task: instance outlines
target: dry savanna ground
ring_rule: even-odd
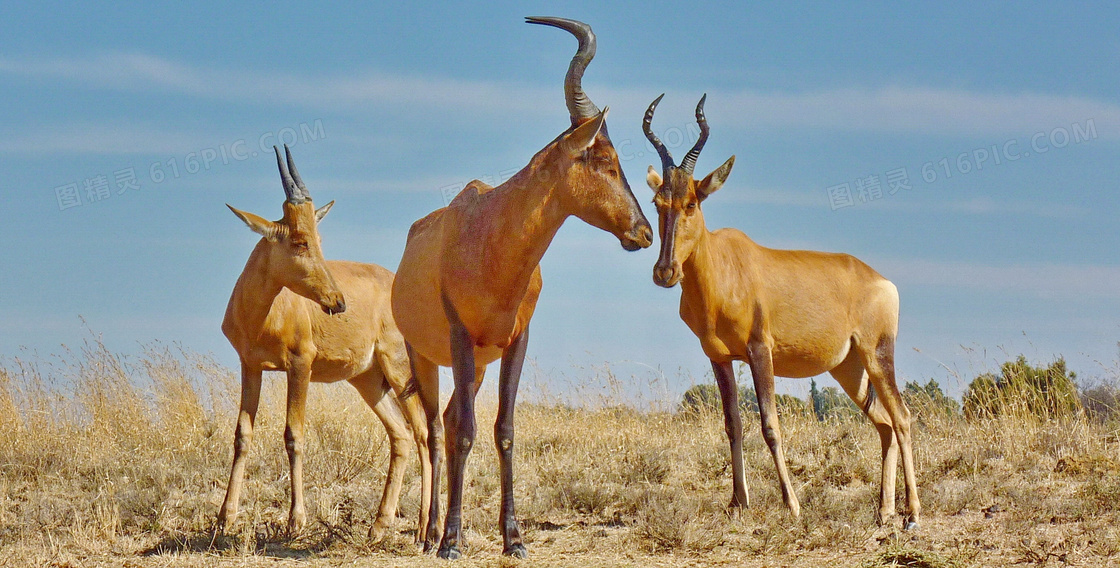
[[[519,510],[531,557],[522,561],[503,558],[496,520],[499,501],[496,457],[488,436],[496,405],[480,398],[480,440],[470,462],[464,510],[467,548],[457,566],[1004,566],[1120,566],[1120,447],[1117,424],[1077,415],[1056,421],[1025,416],[967,420],[915,404],[916,455],[925,514],[919,531],[900,532],[899,523],[879,528],[874,522],[880,450],[874,429],[860,417],[819,422],[812,416],[787,411],[782,417],[787,453],[802,506],[802,518],[791,519],[782,505],[771,460],[751,415],[745,416],[747,473],[752,505],[738,518],[730,519],[723,507],[730,495],[728,450],[720,416],[712,412],[645,411],[601,402],[581,405],[543,404],[543,397],[517,408],[516,472]],[[396,532],[379,541],[368,537],[387,462],[388,444],[381,426],[348,385],[313,386],[306,457],[309,527],[299,535],[286,535],[288,467],[283,449],[283,382],[267,379],[241,515],[229,536],[214,537],[212,530],[230,466],[238,381],[232,372],[203,357],[160,346],[126,361],[93,342],[81,351],[45,360],[7,359],[0,376],[0,566],[445,566],[444,562],[417,552],[411,531],[419,504],[416,466],[409,473]]]

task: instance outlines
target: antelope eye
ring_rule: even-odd
[[[687,205],[687,209],[691,211],[692,210],[693,210],[697,207],[697,203],[696,202],[692,202]]]

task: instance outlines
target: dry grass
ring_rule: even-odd
[[[480,441],[470,462],[465,510],[467,556],[458,566],[533,566],[914,566],[918,567],[1120,565],[1120,447],[1117,424],[1078,415],[1053,422],[1020,416],[971,421],[916,405],[916,449],[925,514],[921,531],[907,533],[873,524],[879,464],[877,435],[862,418],[819,422],[803,413],[782,416],[787,453],[803,508],[800,520],[784,512],[770,458],[753,419],[746,418],[746,455],[752,506],[734,520],[723,509],[731,494],[727,444],[718,412],[680,413],[598,405],[522,404],[518,409],[517,489],[519,510],[532,558],[521,562],[500,558],[496,457],[491,443]],[[238,383],[232,372],[203,357],[156,345],[137,360],[122,360],[94,341],[82,351],[46,361],[8,360],[0,372],[0,565],[91,566],[444,565],[415,551],[410,532],[419,504],[416,471],[408,473],[398,532],[376,543],[368,538],[387,461],[387,441],[379,424],[347,385],[312,387],[306,470],[310,526],[302,535],[286,536],[287,465],[282,446],[282,381],[267,380],[240,519],[231,536],[213,537],[212,528],[228,474]],[[482,399],[479,425],[493,421],[495,407]]]

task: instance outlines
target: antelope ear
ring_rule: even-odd
[[[335,204],[334,199],[325,205],[317,209],[315,212],[317,223],[321,221],[327,214]]]
[[[254,214],[239,210],[227,204],[225,205],[253,231],[268,240],[275,241],[279,239],[284,233],[284,229],[282,225],[268,220]]]
[[[598,133],[605,123],[609,108],[604,108],[597,117],[585,122],[566,135],[561,141],[561,147],[570,157],[574,158],[578,157],[593,144]]]
[[[705,199],[720,188],[729,176],[735,160],[734,154],[722,165],[707,176],[697,185],[696,194],[701,201]]]
[[[647,183],[649,186],[655,193],[659,191],[663,181],[661,175],[656,171],[652,165],[649,165],[647,172]]]

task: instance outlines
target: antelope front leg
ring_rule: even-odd
[[[525,558],[529,555],[523,543],[515,513],[513,478],[514,411],[517,392],[528,340],[528,328],[503,352],[499,382],[499,402],[497,419],[494,427],[495,440],[500,462],[501,490],[501,507],[499,525],[503,538],[503,554],[519,558]]]
[[[739,395],[731,361],[721,363],[713,360],[712,365],[715,377],[720,393],[726,431],[730,444],[733,484],[733,494],[729,508],[734,515],[739,510],[749,506],[749,497],[745,479],[742,448],[742,426],[739,405]]]
[[[289,531],[294,534],[306,525],[306,510],[303,491],[303,463],[305,412],[307,393],[310,380],[310,362],[295,357],[287,373],[287,401],[286,426],[284,435],[290,468],[291,494],[291,506],[288,523]]]
[[[467,457],[472,449],[476,431],[474,412],[475,382],[474,342],[449,303],[445,301],[445,306],[451,325],[450,335],[453,364],[454,390],[444,416],[446,430],[448,475],[448,504],[444,532],[437,555],[441,558],[456,559],[461,556],[461,516],[463,485]]]
[[[217,518],[217,531],[222,532],[234,522],[238,513],[240,493],[243,486],[244,477],[249,449],[252,440],[255,418],[258,408],[263,370],[242,364],[241,400],[234,441],[234,457],[226,494]]]
[[[792,486],[781,443],[781,436],[774,396],[775,387],[771,352],[768,346],[760,342],[753,342],[749,347],[749,361],[759,406],[762,434],[772,454],[780,482],[784,501],[795,518],[799,516],[800,507]]]

